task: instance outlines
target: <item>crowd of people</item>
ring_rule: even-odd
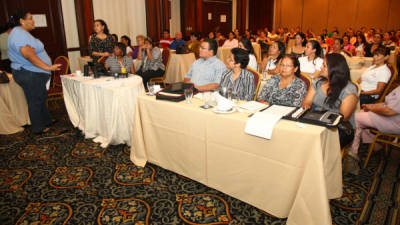
[[[387,63],[389,52],[400,45],[400,30],[383,32],[379,29],[367,29],[363,26],[358,32],[349,27],[342,35],[335,27],[330,33],[325,29],[317,36],[310,28],[303,34],[299,27],[294,29],[280,28],[269,31],[267,27],[254,33],[248,29],[242,33],[237,29],[228,33],[227,38],[220,32],[210,32],[203,38],[199,32],[192,32],[188,41],[184,40],[181,32],[175,32],[175,38],[171,38],[168,30],[163,31],[160,41],[156,43],[151,38],[140,35],[136,36],[136,45],[132,47],[130,37],[123,35],[119,43],[117,35],[111,34],[105,22],[99,19],[94,21],[94,32],[89,38],[88,51],[94,62],[103,62],[106,68],[113,72],[118,72],[125,68],[126,72],[140,75],[145,85],[151,78],[163,76],[165,69],[162,59],[162,49],[171,49],[180,52],[193,52],[197,59],[191,66],[183,81],[191,84],[200,91],[209,91],[224,87],[231,88],[241,100],[249,101],[254,99],[265,104],[275,104],[332,111],[341,113],[350,128],[356,130],[353,144],[349,155],[358,160],[357,152],[362,134],[366,132],[366,127],[375,127],[380,130],[396,133],[400,133],[400,86],[387,96],[386,103],[376,103],[393,75]],[[15,81],[20,84],[26,94],[33,132],[46,132],[51,122],[45,103],[46,95],[45,83],[50,78],[50,72],[58,69],[60,65],[52,65],[42,43],[28,32],[35,28],[32,16],[29,12],[19,12],[13,16],[12,24],[6,32],[0,36],[1,41],[6,35],[8,42],[6,47],[2,46],[2,64],[13,73]],[[373,57],[373,63],[362,75],[358,81],[361,90],[350,80],[350,70],[346,59],[353,56]],[[256,91],[255,77],[253,72],[258,70],[273,75],[266,83],[258,95]],[[353,142],[354,133],[339,129],[341,147]],[[223,63],[216,55],[219,47],[231,49],[231,56]],[[259,43],[261,50],[262,63],[258,64],[252,43]],[[133,59],[141,60],[140,67],[134,68]],[[304,82],[302,75],[312,80],[311,85]],[[363,111],[354,112],[359,101]],[[368,142],[372,138],[364,138],[363,142]],[[7,56],[3,58],[5,51]]]

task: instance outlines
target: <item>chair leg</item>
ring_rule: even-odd
[[[366,168],[367,165],[372,153],[374,146],[379,135],[375,135],[373,142],[371,143],[369,148],[369,152],[364,164],[364,168]]]

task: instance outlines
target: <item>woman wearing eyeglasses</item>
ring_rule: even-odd
[[[282,58],[280,66],[280,75],[275,75],[271,77],[263,88],[259,97],[258,96],[258,101],[262,103],[269,104],[273,104],[299,107],[301,104],[307,92],[307,88],[305,83],[299,78],[300,74],[300,64],[296,56],[292,55],[287,55]]]

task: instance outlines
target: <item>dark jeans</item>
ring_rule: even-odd
[[[378,100],[370,95],[367,95],[361,94],[359,98],[360,100],[360,105],[367,104],[371,104],[376,102]]]
[[[146,87],[147,83],[151,78],[156,77],[162,77],[164,73],[164,70],[159,69],[157,70],[150,70],[143,72],[140,68],[140,70],[136,72],[136,73],[142,77],[144,86]]]
[[[28,106],[28,110],[31,122],[31,128],[33,132],[39,132],[43,130],[48,126],[51,125],[51,118],[46,105],[47,96],[46,83],[50,77],[50,75],[45,73],[38,73],[29,71],[22,68],[19,70],[12,70],[13,77],[16,82],[21,86],[25,94]]]

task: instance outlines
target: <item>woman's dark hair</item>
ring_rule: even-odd
[[[333,108],[339,105],[335,105],[342,91],[350,81],[350,70],[344,56],[340,54],[336,53],[326,54],[325,58],[327,65],[329,81],[329,86],[327,92],[327,97],[324,102],[329,106]],[[321,79],[324,80],[325,78]]]
[[[348,41],[350,44],[350,36],[346,34],[345,36],[344,34],[342,38],[343,40],[344,43],[344,39],[346,36]]]
[[[216,35],[215,32],[212,31],[208,33],[207,38],[211,38],[208,36],[212,33],[213,34],[213,38],[211,39],[215,39]]]
[[[233,48],[231,51],[234,57],[235,64],[240,63],[240,68],[245,69],[247,66],[249,62],[249,55],[247,51],[243,49],[239,48]]]
[[[153,48],[154,46],[154,44],[151,38],[148,37],[144,39],[144,42],[147,42],[151,44]]]
[[[341,46],[342,45],[343,45],[344,42],[342,38],[335,38],[334,42],[335,41],[338,40]]]
[[[318,41],[314,40],[309,40],[308,42],[311,44],[312,48],[312,49],[316,49],[315,56],[314,60],[313,61],[314,66],[315,64],[315,59],[318,57],[322,58],[323,56],[323,52],[321,47]]]
[[[213,52],[214,57],[217,53],[218,48],[218,44],[216,40],[214,39],[205,38],[203,42],[205,42],[209,43],[209,49],[207,50],[212,50]]]
[[[254,56],[255,52],[254,54],[254,49],[250,40],[246,38],[242,38],[240,41],[243,45],[245,49],[247,49],[248,54],[253,54]]]
[[[384,46],[380,46],[374,50],[373,55],[381,55],[386,56],[390,54],[390,50]]]
[[[197,37],[195,38],[198,40],[202,39],[201,38],[201,36],[199,32],[191,32],[191,36]]]
[[[131,46],[131,40],[128,36],[124,35],[122,36],[121,37],[121,41],[123,39],[127,40],[128,44],[128,46]]]
[[[297,71],[294,72],[296,76],[296,77],[300,77],[300,63],[296,55],[294,54],[287,54],[283,56],[282,60],[286,58],[290,59],[292,62],[294,68],[298,67],[297,68]]]
[[[279,54],[275,62],[274,61],[275,66],[285,55],[286,50],[285,47],[284,43],[280,41],[273,41],[273,42],[277,43],[279,51]],[[271,47],[270,45],[269,47]]]
[[[359,33],[357,36],[357,43],[356,41],[355,46],[357,46],[361,44],[365,44],[366,43],[366,39],[364,35],[365,34]],[[358,41],[358,37],[360,37],[362,41],[362,43],[359,43]]]
[[[230,31],[229,34],[231,34],[233,34],[234,38],[237,38],[235,33],[232,31]],[[229,37],[229,36],[228,34],[228,39]]]
[[[109,30],[107,25],[104,20],[100,19],[96,19],[94,22],[94,23],[99,22],[103,27],[104,25],[104,31],[103,29],[104,34],[109,35]]]
[[[28,11],[24,10],[21,10],[17,11],[11,16],[10,21],[9,21],[12,28],[17,26],[21,26],[20,19],[25,19],[27,14],[29,13]]]
[[[117,43],[118,41],[118,35],[116,34],[112,34],[112,37],[114,37],[116,41]]]
[[[323,43],[324,41],[325,43],[325,35],[321,34],[320,36]]]
[[[304,47],[305,46],[307,42],[305,34],[301,32],[297,32],[299,33],[296,33],[295,38],[298,34],[303,40],[302,45]]]
[[[126,46],[121,42],[119,42],[115,44],[114,47],[118,47],[121,51],[122,52],[122,56],[125,56],[126,54]]]

